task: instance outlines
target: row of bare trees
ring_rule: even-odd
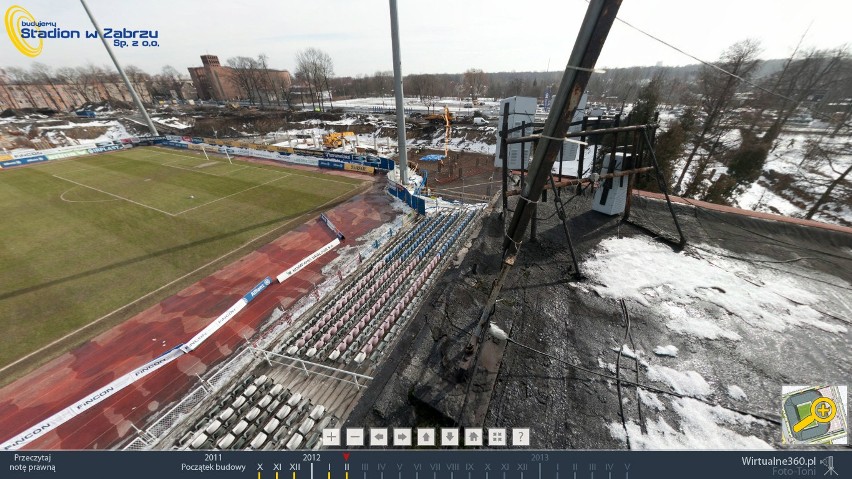
[[[126,100],[126,95],[117,96],[123,87],[122,81],[114,68],[90,64],[74,68],[66,67],[55,69],[35,61],[28,69],[16,67],[3,68],[0,72],[0,85],[28,85],[20,90],[31,104],[63,111],[67,111],[78,107],[83,103],[117,100]],[[186,81],[173,66],[165,66],[159,74],[150,75],[134,65],[129,65],[124,69],[131,83],[143,99],[149,100],[181,98],[181,85]],[[6,98],[10,104],[14,104],[11,98]]]
[[[320,109],[324,109],[325,105],[325,100],[328,99],[332,109],[333,105],[329,81],[334,75],[334,69],[333,62],[329,54],[319,49],[311,47],[297,53],[295,59],[296,63],[295,76],[297,80],[304,86],[308,88],[310,98],[313,108],[317,109],[317,103]]]
[[[227,59],[226,64],[233,69],[234,74],[230,79],[243,94],[245,99],[249,100],[252,104],[258,103],[262,106],[272,105],[292,107],[291,100],[291,82],[288,75],[281,75],[278,71],[269,69],[268,58],[265,54],[261,54],[256,58],[240,56]]]
[[[659,72],[639,90],[635,110],[644,104],[669,102],[685,106],[683,110],[658,137],[656,148],[658,158],[677,194],[719,203],[730,203],[736,195],[760,179],[767,159],[780,145],[780,134],[794,121],[822,120],[828,127],[827,134],[811,136],[805,143],[803,165],[831,170],[835,173],[824,178],[801,180],[815,182],[811,188],[822,192],[804,215],[810,219],[833,198],[849,193],[848,180],[852,166],[836,163],[839,156],[852,154],[852,123],[852,59],[847,49],[796,49],[790,56],[767,73],[765,64],[758,59],[760,45],[751,39],[736,43],[724,51],[717,62],[704,66],[691,78],[669,78]],[[667,99],[673,90],[679,93],[674,99]]]

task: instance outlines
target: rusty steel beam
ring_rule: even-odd
[[[591,0],[582,23],[552,108],[544,126],[542,136],[530,167],[530,180],[526,185],[522,199],[518,202],[504,242],[503,264],[480,315],[475,333],[460,366],[468,381],[466,393],[456,421],[460,425],[472,425],[465,415],[478,363],[481,349],[496,303],[508,274],[515,262],[518,249],[515,245],[519,245],[533,209],[527,207],[532,202],[537,202],[550,175],[551,168],[562,145],[560,138],[564,138],[603,46],[621,4],[621,0]],[[506,143],[502,143],[505,152]],[[504,178],[507,173],[504,168]]]
[[[561,138],[565,137],[581,98],[611,27],[615,19],[622,0],[597,0],[590,3],[556,96],[549,115],[546,121],[532,162],[529,169],[529,177],[510,223],[504,243],[504,250],[515,249],[515,245],[520,243],[531,217],[532,210],[529,203],[538,201],[544,186],[549,177],[552,166],[562,146]]]

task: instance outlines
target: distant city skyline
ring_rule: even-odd
[[[384,0],[351,1],[323,0],[303,2],[232,1],[224,2],[148,0],[141,9],[138,3],[102,0],[87,0],[102,27],[157,30],[159,47],[114,48],[123,65],[134,65],[152,74],[169,64],[186,76],[188,67],[201,66],[200,54],[217,54],[223,63],[230,57],[268,55],[270,68],[295,70],[295,52],[310,47],[322,48],[333,58],[336,76],[368,75],[392,69],[388,2]],[[517,2],[472,0],[454,3],[449,0],[419,2],[399,1],[403,73],[460,73],[471,67],[488,71],[563,71],[587,5],[583,0],[524,2],[522,10]],[[806,31],[803,47],[834,48],[852,41],[845,24],[852,15],[852,4],[845,1],[829,0],[806,3],[790,0],[688,2],[671,0],[624,0],[618,17],[707,61],[715,61],[726,47],[741,39],[754,38],[762,43],[761,59],[787,58]],[[598,68],[694,64],[692,59],[633,30],[619,21],[612,28],[598,63]],[[0,41],[0,67],[28,67],[37,61],[54,68],[111,64],[98,39],[45,39],[42,53],[34,59],[19,53],[6,35]],[[39,21],[55,22],[58,29],[93,30],[80,3],[33,0],[18,2]]]

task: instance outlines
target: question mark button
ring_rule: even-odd
[[[512,445],[517,447],[522,446],[530,446],[530,428],[512,428]]]

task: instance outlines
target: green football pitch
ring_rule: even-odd
[[[1,368],[170,283],[174,284],[85,330],[88,337],[163,298],[299,224],[331,205],[357,193],[362,180],[240,161],[205,157],[190,151],[148,147],[0,170],[0,197],[3,219],[0,231],[0,358]],[[74,335],[61,341],[66,348],[87,338]]]

